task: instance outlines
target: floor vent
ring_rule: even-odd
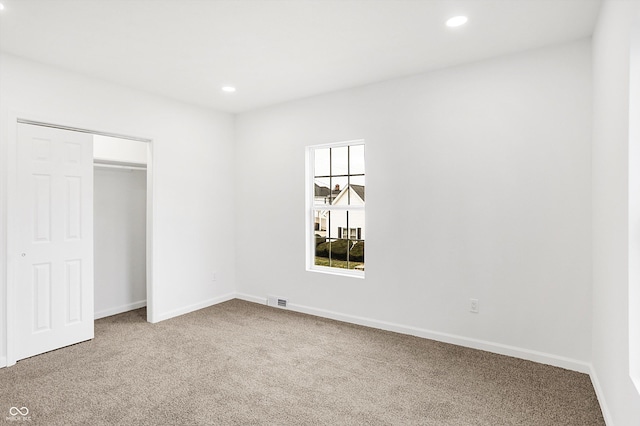
[[[281,308],[287,308],[288,300],[284,298],[273,296],[269,296],[267,302],[268,306],[278,307]]]

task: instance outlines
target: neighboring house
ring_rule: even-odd
[[[347,216],[346,212],[337,218],[334,217],[330,222],[330,236],[333,238],[345,238],[363,240],[365,239],[365,213],[361,210],[349,210],[347,224]],[[354,206],[361,206],[365,204],[365,185],[346,185],[333,200],[333,205]]]
[[[314,205],[321,205],[325,204],[327,205],[331,204],[331,200],[337,197],[340,193],[338,185],[333,191],[327,187],[314,182]],[[315,228],[315,233],[323,237],[327,237],[328,217],[328,211],[324,210],[315,210],[314,214]]]
[[[314,214],[315,228],[315,233],[323,237],[359,239],[365,240],[364,211],[350,211],[348,225],[346,218],[347,216],[345,211],[344,215],[334,212],[334,217],[329,225],[329,216],[327,210],[316,210]],[[314,183],[314,200],[316,205],[321,204],[346,205],[364,205],[365,195],[365,186],[361,185],[349,185],[342,189],[337,185],[332,191],[330,188]],[[327,230],[330,225],[331,230],[330,235],[327,235]]]

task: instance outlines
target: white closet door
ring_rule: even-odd
[[[16,273],[17,318],[16,356],[18,360],[93,338],[93,162],[92,134],[18,123],[17,165],[18,241],[19,258]]]

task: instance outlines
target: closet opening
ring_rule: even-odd
[[[98,319],[147,306],[147,271],[146,254],[147,238],[147,157],[148,147],[146,142],[101,135],[93,135],[94,181],[94,318]]]

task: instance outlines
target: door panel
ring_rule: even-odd
[[[39,332],[51,329],[51,265],[51,263],[33,265],[33,315],[34,315],[32,332]]]
[[[93,338],[93,166],[92,135],[34,125],[18,124],[17,167],[17,208],[19,213],[17,217],[19,259],[16,272],[17,319],[16,358],[21,359]]]
[[[66,207],[65,236],[66,240],[77,240],[81,239],[81,235],[82,221],[81,217],[82,185],[82,181],[80,177],[76,177],[66,176]]]
[[[65,284],[68,296],[67,311],[67,324],[70,325],[82,321],[82,289],[81,266],[81,262],[78,258],[74,260],[67,260],[65,263]]]
[[[35,194],[34,226],[35,230],[33,236],[34,242],[49,242],[51,237],[51,176],[33,175],[32,179],[34,180]]]

